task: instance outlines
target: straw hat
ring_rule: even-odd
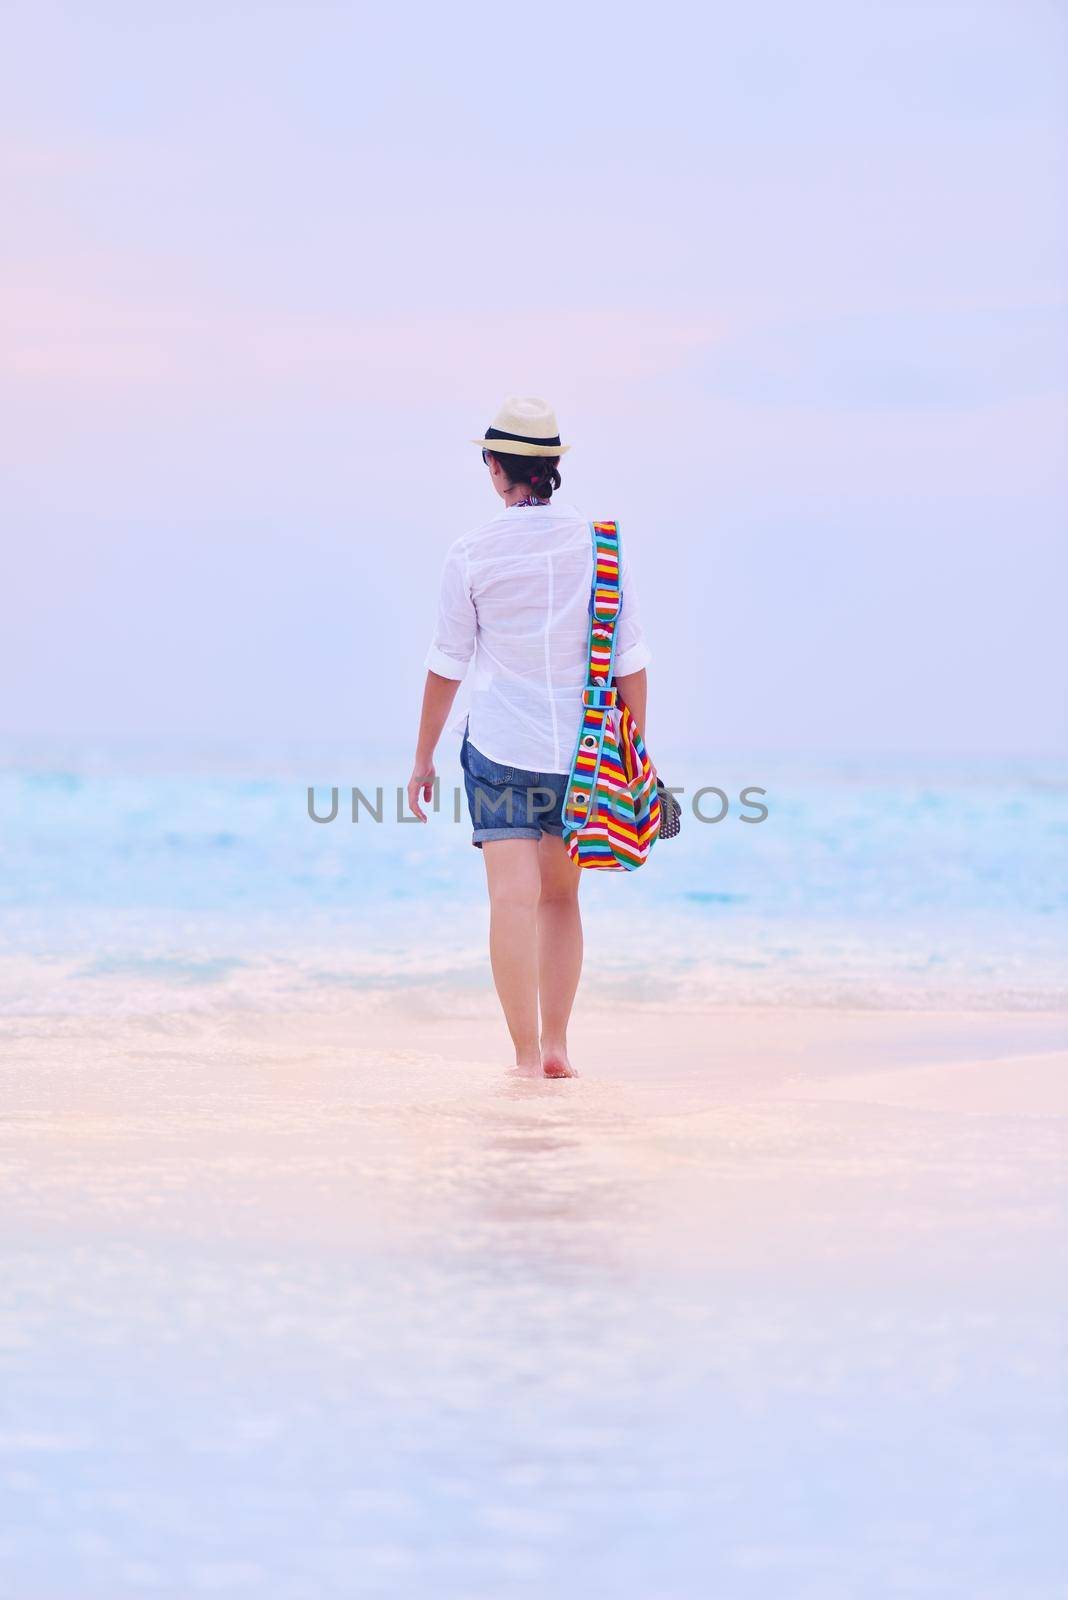
[[[509,396],[504,402],[483,438],[471,441],[483,448],[496,448],[503,454],[537,457],[561,455],[571,447],[561,443],[556,417],[552,408],[540,398]]]

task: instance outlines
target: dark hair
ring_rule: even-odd
[[[532,457],[523,455],[503,454],[495,450],[490,450],[505,472],[512,485],[529,483],[532,494],[541,499],[550,499],[553,492],[561,486],[561,476],[558,470],[559,457]]]

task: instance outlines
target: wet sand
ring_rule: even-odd
[[[1032,1600],[1062,1595],[1063,1339],[1065,1024],[1057,1015],[763,1010],[585,1012],[573,1033],[577,1082],[514,1078],[494,1016],[406,1015],[403,1000],[364,998],[325,1009],[267,1015],[249,1010],[11,1019],[3,1036],[3,1226],[0,1595],[26,1600],[147,1594],[704,1597],[977,1596]]]

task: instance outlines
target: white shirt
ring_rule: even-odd
[[[473,660],[469,732],[470,742],[486,756],[505,765],[538,772],[569,773],[578,736],[587,667],[587,646],[593,553],[590,524],[573,505],[552,500],[548,505],[507,507],[474,532],[457,539],[449,549],[442,574],[438,622],[424,665],[438,675],[461,680]],[[617,625],[614,673],[620,676],[641,669],[652,659],[642,633],[625,540],[621,537],[621,610]]]

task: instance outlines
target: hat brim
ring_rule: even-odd
[[[470,441],[483,448],[497,454],[518,455],[534,457],[555,457],[566,453],[571,447],[567,444],[530,444],[520,441],[490,439],[483,438]]]

